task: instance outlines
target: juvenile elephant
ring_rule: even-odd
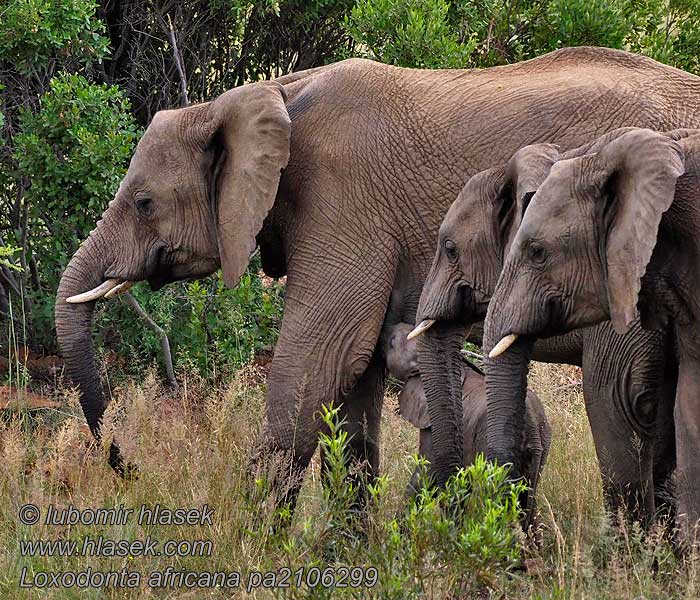
[[[595,443],[608,508],[614,513],[622,506],[631,518],[648,521],[660,507],[669,513],[667,481],[675,465],[672,418],[676,365],[674,359],[668,360],[668,340],[665,332],[643,330],[638,322],[633,323],[628,334],[620,335],[607,322],[548,340],[540,340],[534,345],[532,359],[583,366],[584,397]],[[617,131],[562,155],[557,147],[550,144],[536,144],[518,151],[508,162],[477,174],[468,181],[448,211],[440,227],[436,253],[422,292],[416,319],[423,322],[416,330],[418,335],[434,322],[465,324],[477,323],[484,318],[507,252],[529,200],[559,158],[592,152],[625,129]],[[499,401],[516,405],[519,392],[510,385],[494,390],[490,397],[493,404]],[[521,450],[516,447],[507,455],[519,473],[523,474]],[[510,427],[515,427],[521,418],[519,411]],[[447,382],[442,382],[443,393],[447,393]],[[498,432],[492,421],[492,435]]]
[[[260,437],[262,449],[283,452],[293,457],[292,470],[301,473],[313,455],[322,423],[317,417],[321,404],[342,404],[355,455],[377,470],[379,426],[386,374],[377,345],[383,325],[414,321],[420,291],[429,266],[441,217],[471,174],[505,161],[522,146],[545,139],[572,148],[591,137],[627,124],[668,128],[700,126],[700,79],[646,58],[608,49],[580,48],[558,51],[527,62],[490,69],[429,71],[401,68],[355,59],[229,90],[208,103],[158,113],[142,137],[118,191],[95,228],[70,260],[58,288],[55,313],[58,337],[70,377],[79,387],[81,404],[92,431],[98,434],[106,400],[97,375],[90,329],[95,301],[145,279],[155,290],[172,281],[206,276],[221,267],[225,284],[235,286],[257,243],[266,274],[287,277],[284,315],[266,390],[266,425]],[[461,342],[462,333],[443,339],[437,329],[419,343],[419,365],[424,378],[434,438],[434,474],[440,483],[462,462],[459,379],[460,361],[444,356]],[[454,374],[456,399],[430,392],[427,383]],[[119,450],[112,448],[111,463],[121,469]],[[287,497],[293,502],[296,486]]]
[[[400,415],[419,430],[419,453],[429,460],[433,460],[433,447],[431,426],[427,403],[417,367],[417,351],[415,341],[406,339],[413,327],[405,322],[387,327],[382,334],[382,346],[389,373],[405,383],[398,397]],[[464,359],[461,368],[463,439],[463,465],[472,465],[477,454],[487,452],[487,421],[486,390],[483,372]],[[542,405],[535,393],[528,389],[526,399],[525,425],[519,448],[523,457],[523,473],[535,491],[549,451],[551,440],[551,429]],[[527,513],[533,516],[536,511],[535,493],[528,496]],[[419,475],[417,470],[411,480],[411,488],[417,490]]]
[[[700,298],[697,287],[700,270],[700,131],[679,131],[663,134],[642,128],[613,135],[596,152],[556,162],[529,204],[506,259],[485,321],[485,343],[494,364],[507,357],[514,342],[529,344],[534,337],[546,337],[610,319],[617,332],[627,332],[640,314],[643,327],[659,329],[670,326],[679,366],[675,413],[678,513],[680,527],[685,539],[696,542],[700,505]],[[487,375],[489,388],[495,383]]]

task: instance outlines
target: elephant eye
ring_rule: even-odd
[[[459,255],[457,248],[454,242],[450,240],[446,240],[444,244],[445,253],[449,262],[453,264],[457,262]]]
[[[147,196],[136,197],[135,204],[138,212],[143,216],[147,217],[151,215],[153,209],[153,205],[152,198]]]
[[[541,263],[545,260],[546,256],[546,252],[545,248],[541,244],[533,243],[528,246],[528,256],[531,261],[537,263]]]

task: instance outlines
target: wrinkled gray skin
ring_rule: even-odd
[[[419,454],[431,461],[433,457],[432,433],[427,403],[417,367],[417,350],[415,340],[407,340],[407,335],[414,327],[406,323],[399,323],[384,329],[381,339],[383,352],[389,373],[404,383],[398,398],[400,415],[419,430]],[[478,453],[487,454],[487,413],[485,381],[483,373],[464,359],[461,374],[463,413],[463,465],[472,465]],[[551,429],[540,401],[534,392],[528,390],[526,398],[525,425],[519,449],[523,456],[523,474],[531,484],[534,492],[547,457],[551,441]],[[529,515],[536,512],[534,493],[529,495],[527,509]],[[409,489],[416,490],[419,484],[419,469],[412,477]]]
[[[641,129],[623,132],[589,155],[556,162],[529,204],[506,259],[485,323],[485,344],[487,349],[506,334],[544,337],[610,319],[617,332],[629,331],[640,314],[644,328],[662,329],[671,325],[679,366],[675,413],[677,464],[678,521],[685,541],[698,541],[696,526],[700,517],[700,378],[700,296],[697,291],[700,261],[700,131],[679,131],[663,134]],[[509,349],[493,363],[508,356]]]
[[[520,147],[545,140],[573,148],[593,136],[627,124],[662,127],[700,126],[700,79],[643,57],[606,49],[578,48],[560,51],[523,63],[490,69],[429,71],[397,68],[363,60],[352,60],[234,89],[205,104],[158,113],[140,141],[120,189],[93,232],[73,256],[60,281],[55,309],[58,339],[91,429],[97,434],[106,402],[96,371],[90,328],[95,303],[68,305],[65,298],[92,288],[108,278],[148,281],[155,290],[173,280],[205,276],[221,266],[226,285],[235,286],[257,242],[266,274],[288,276],[283,320],[267,386],[265,425],[260,450],[291,453],[295,470],[302,473],[315,450],[321,423],[317,416],[322,403],[342,404],[355,455],[376,470],[385,367],[376,346],[384,323],[413,322],[423,281],[429,269],[441,218],[470,175],[506,160]],[[451,395],[427,392],[434,442],[434,476],[442,483],[462,461],[462,434],[459,347],[463,333],[437,329],[419,341],[419,364],[426,386],[449,375],[454,384]],[[115,451],[111,463],[120,465]]]
[[[667,363],[669,341],[664,332],[644,331],[636,321],[625,336],[617,334],[609,322],[548,340],[540,340],[534,345],[532,359],[583,366],[584,397],[595,443],[608,508],[615,514],[622,507],[631,518],[648,522],[658,509],[669,512],[668,478],[675,465],[672,416],[677,364],[672,360]],[[416,321],[425,319],[472,324],[483,320],[503,264],[503,257],[518,228],[527,202],[548,174],[553,163],[563,156],[552,144],[536,144],[520,150],[505,164],[477,174],[468,181],[448,211],[440,227],[436,254],[422,292]],[[491,391],[490,399],[496,415],[503,403],[514,407],[512,431],[518,428],[522,390],[504,386]],[[522,451],[517,448],[517,434],[513,436],[512,449],[505,456],[498,436],[494,435],[492,451],[503,460],[509,459],[524,476]],[[565,154],[570,157],[594,151],[610,137],[604,137]],[[497,434],[504,427],[492,421],[492,433]]]

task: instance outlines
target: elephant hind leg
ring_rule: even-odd
[[[625,336],[617,335],[607,323],[587,331],[583,352],[583,379],[584,397],[602,477],[603,490],[607,508],[614,515],[621,511],[626,519],[639,521],[648,526],[655,515],[654,475],[655,429],[656,410],[662,399],[662,386],[664,363],[662,335],[657,332],[645,332],[637,323]]]
[[[345,397],[340,405],[339,416],[344,422],[343,429],[348,433],[347,466],[350,470],[351,476],[359,491],[353,508],[362,509],[366,506],[367,496],[367,484],[375,481],[379,471],[380,435],[380,425],[385,387],[385,371],[383,362],[377,352],[351,392]],[[321,452],[322,475],[325,481],[328,467],[325,454]]]
[[[675,484],[673,475],[676,468],[676,448],[674,418],[674,411],[676,391],[678,379],[678,366],[674,350],[670,348],[667,352],[667,364],[661,394],[661,399],[656,416],[656,430],[654,444],[654,458],[653,462],[654,480],[654,492],[657,514],[659,519],[668,523],[672,529],[676,515],[676,499]]]

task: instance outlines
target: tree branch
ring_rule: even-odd
[[[169,13],[167,16],[168,23],[168,27],[164,28],[167,35],[172,49],[173,57],[180,79],[180,86],[182,99],[181,102],[182,106],[188,106],[189,102],[187,90],[187,79],[182,60],[182,56],[178,48],[176,36],[172,21]]]
[[[179,386],[175,378],[169,339],[165,331],[157,324],[153,320],[133,296],[130,292],[126,292],[121,295],[127,304],[132,307],[135,312],[144,320],[150,329],[156,333],[160,340],[163,357],[168,383],[173,390],[177,391]]]

